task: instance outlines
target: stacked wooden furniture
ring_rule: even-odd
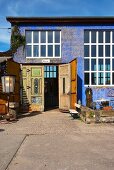
[[[0,115],[4,115],[8,113],[7,112],[6,101],[1,99],[0,100]]]

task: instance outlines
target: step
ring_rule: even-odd
[[[72,114],[78,114],[78,112],[74,109],[69,109],[69,112]]]

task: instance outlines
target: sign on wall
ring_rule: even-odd
[[[50,63],[50,59],[42,59],[42,63]]]

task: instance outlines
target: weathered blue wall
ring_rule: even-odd
[[[75,25],[71,26],[58,26],[60,25],[54,26],[38,26],[30,25],[26,26],[22,25],[21,24],[20,29],[21,32],[24,36],[26,28],[28,30],[61,30],[62,51],[62,55],[61,59],[50,59],[51,63],[67,63],[74,59],[75,58],[77,58],[78,64],[77,72],[78,80],[78,100],[80,99],[83,105],[87,104],[86,103],[86,99],[85,92],[86,88],[84,85],[84,29],[114,29],[114,26],[107,25],[103,26],[102,25],[94,26]],[[111,100],[110,105],[112,105],[114,108],[114,87],[94,87],[93,89],[92,87],[93,93],[93,100],[97,100],[98,99],[103,98]],[[14,61],[24,64],[25,63],[33,63],[31,64],[41,63],[42,61],[42,59],[27,59],[25,56],[25,54],[22,48],[19,48],[17,52],[14,57]],[[109,94],[110,92],[110,96]]]

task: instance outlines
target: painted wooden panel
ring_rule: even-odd
[[[77,103],[77,60],[76,59],[72,61],[71,60],[70,66],[71,64],[71,108],[74,109],[75,109],[75,103]]]
[[[63,64],[65,65],[60,65],[59,68],[59,108],[65,110],[66,110],[70,109],[70,64]]]
[[[23,77],[23,86],[25,90],[25,93],[23,93],[23,96],[27,96],[27,98],[29,102],[29,111],[43,111],[44,109],[44,89],[43,91],[44,87],[44,66],[34,66],[28,65],[30,66],[23,66],[24,72],[26,67],[26,77],[25,77]],[[26,78],[26,80],[25,82],[25,78]],[[25,74],[23,75],[25,76]]]
[[[76,93],[76,82],[75,81],[71,81],[71,93]]]
[[[35,96],[31,97],[31,103],[34,104],[42,104],[42,96]]]
[[[26,67],[23,67],[22,73],[23,77],[26,77],[27,76],[27,72]]]
[[[32,77],[36,77],[39,76],[37,77],[42,76],[42,67],[37,68],[39,67],[32,67],[31,70],[31,75]]]

